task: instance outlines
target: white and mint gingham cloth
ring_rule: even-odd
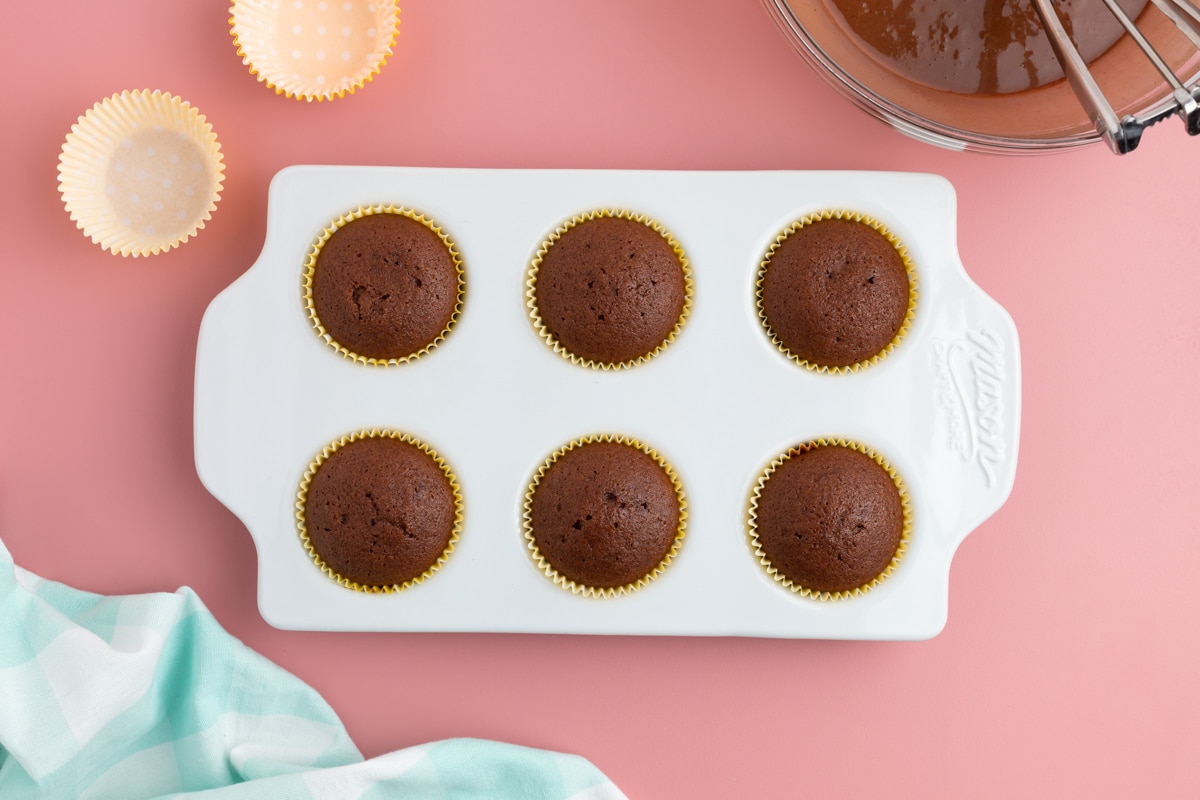
[[[451,740],[405,749],[365,761],[332,710],[315,691],[226,633],[189,588],[175,593],[110,597],[87,593],[36,576],[16,566],[0,540],[0,799],[49,798],[134,800],[178,797],[210,800],[325,799],[350,800],[496,798],[570,798],[574,800],[614,800],[625,796],[594,767],[579,757],[478,740]]]

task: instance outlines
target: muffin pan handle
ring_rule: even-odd
[[[953,548],[1005,503],[1015,480],[1021,392],[1020,350],[1016,328],[1007,312],[977,289],[961,301],[962,320],[945,326],[930,338],[927,380],[932,390],[935,410],[927,457],[938,491],[949,496],[938,502],[940,526]]]

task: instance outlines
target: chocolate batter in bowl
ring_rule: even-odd
[[[1015,153],[1057,150],[1095,142],[1101,138],[1066,81],[1030,0],[903,0],[881,3],[870,0],[764,0],[764,4],[795,48],[833,86],[865,110],[916,139],[955,149]],[[1099,0],[1057,0],[1065,26],[1118,115],[1141,115],[1169,101],[1169,89],[1158,73]],[[1200,73],[1200,52],[1148,0],[1117,0],[1182,81],[1190,84]]]

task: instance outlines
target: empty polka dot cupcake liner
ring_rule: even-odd
[[[125,91],[95,104],[72,128],[62,148],[59,164],[59,190],[70,217],[92,241],[118,255],[147,256],[171,249],[195,235],[210,218],[220,197],[224,166],[216,136],[204,116],[184,100],[160,91]]]
[[[645,364],[670,346],[684,328],[693,306],[694,282],[690,262],[680,243],[667,228],[646,215],[623,209],[597,209],[577,214],[557,227],[540,246],[531,261],[526,278],[526,305],[535,331],[554,353],[574,364],[594,370],[617,370]],[[668,259],[671,265],[669,272],[658,272]],[[594,232],[601,224],[610,226],[607,231]],[[619,230],[618,221],[628,229]]]
[[[836,374],[857,372],[880,362],[895,350],[911,329],[918,301],[918,272],[904,243],[879,220],[858,211],[835,209],[810,214],[790,224],[775,237],[760,263],[755,278],[755,304],[760,323],[774,346],[795,364],[814,372]],[[880,323],[881,315],[867,312],[879,296],[871,297],[871,290],[882,291],[882,284],[874,286],[874,275],[852,290],[838,282],[856,275],[855,268],[869,266],[865,260],[856,265],[854,257],[821,260],[815,255],[813,263],[832,270],[827,274],[831,282],[827,287],[814,280],[811,287],[818,299],[797,318],[804,322],[787,331],[783,324],[773,324],[765,292],[768,272],[775,261],[793,257],[783,253],[799,233],[831,220],[859,223],[877,234],[885,251],[895,251],[890,257],[907,276],[907,289],[896,286],[899,303],[907,301],[898,325],[864,348],[860,345],[858,352],[840,360],[804,352],[805,347],[815,350],[852,352],[850,342],[861,336],[868,340],[877,333],[868,329]],[[844,276],[833,274],[845,266]],[[867,323],[857,329],[856,323]]]
[[[864,595],[892,575],[906,554],[911,538],[913,526],[911,499],[905,483],[891,464],[875,450],[859,442],[839,437],[813,439],[791,448],[774,458],[757,479],[750,493],[746,519],[748,544],[763,570],[780,586],[799,596],[821,601],[841,601]],[[826,450],[841,449],[865,456],[882,470],[878,477],[886,484],[889,478],[899,507],[899,535],[894,550],[888,545],[882,567],[853,588],[838,590],[823,590],[809,585],[796,574],[789,574],[788,565],[774,563],[768,551],[777,546],[766,542],[769,535],[762,527],[780,524],[773,518],[780,508],[767,509],[764,496],[773,477],[792,460],[819,449]],[[788,530],[775,532],[791,539],[817,538],[809,543],[805,559],[836,561],[839,569],[845,557],[852,571],[867,545],[861,538],[851,541],[845,538],[850,528],[861,533],[868,525],[879,504],[870,491],[854,486],[856,501],[834,488],[844,476],[827,464],[813,473],[810,500],[807,504],[785,506]],[[839,529],[823,540],[821,529],[831,525]]]
[[[612,433],[582,436],[557,449],[539,466],[528,485],[523,506],[522,526],[526,547],[535,565],[554,584],[580,597],[611,598],[632,594],[661,576],[678,556],[686,534],[688,515],[684,486],[672,465],[654,449],[634,438]],[[615,477],[620,486],[606,484],[605,461],[578,462],[573,468],[589,485],[581,495],[573,495],[570,475],[563,482],[551,474],[555,467],[566,464],[596,445],[627,447],[625,453],[644,463],[608,463],[607,477]],[[647,521],[663,510],[658,504],[673,507],[677,519],[661,531],[669,540],[665,550],[648,553],[636,533],[619,531],[619,522],[627,522],[627,528],[645,528]],[[576,579],[567,574],[573,570],[598,573],[611,567],[637,574],[628,580],[592,581],[617,585],[592,585],[579,574]],[[653,474],[649,490],[637,487],[639,473]],[[538,543],[549,546],[557,538],[564,540],[550,552]],[[567,535],[580,538],[578,542],[566,542]],[[627,567],[619,563],[621,555],[626,555]],[[578,515],[572,525],[565,522]],[[591,566],[582,562],[592,558]]]
[[[230,8],[229,24],[237,51],[252,74],[279,94],[292,98],[318,102],[342,97],[362,87],[380,71],[391,54],[399,23],[399,9],[395,0],[235,0]]]

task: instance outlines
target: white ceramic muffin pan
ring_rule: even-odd
[[[897,639],[929,639],[946,624],[950,560],[962,539],[1004,504],[1014,482],[1019,428],[1020,376],[1017,332],[1009,315],[967,277],[956,250],[956,195],[948,182],[934,175],[854,172],[683,172],[484,170],[302,166],[282,170],[271,183],[265,244],[257,263],[212,302],[201,325],[197,355],[195,431],[196,468],[205,486],[246,524],[258,548],[260,613],[276,628],[317,630],[454,631]],[[465,502],[465,525],[457,547],[443,568],[424,583],[393,595],[364,594],[341,587],[320,572],[301,546],[294,517],[298,484],[316,453],[341,435],[374,427],[409,432],[438,450],[459,478]],[[522,536],[521,509],[530,477],[549,453],[577,436],[608,432],[626,434],[653,446],[674,465],[686,488],[688,532],[678,557],[660,578],[634,594],[610,599],[583,598],[557,587],[535,567]],[[525,301],[528,264],[544,238],[571,215],[594,208],[623,208],[647,214],[670,230],[688,254],[696,278],[692,314],[675,342],[647,364],[615,372],[582,368],[553,353],[532,327]],[[909,551],[892,576],[866,595],[830,603],[798,596],[778,585],[753,556],[745,531],[751,487],[772,458],[796,444],[820,437],[847,437],[876,449],[896,468],[912,495],[913,529]],[[919,274],[919,298],[912,330],[890,356],[861,372],[841,375],[819,374],[796,366],[770,343],[755,311],[754,284],[761,257],[779,231],[802,215],[829,208],[854,209],[879,219],[907,245]],[[468,281],[464,311],[454,331],[435,351],[403,366],[381,368],[350,362],[318,338],[306,316],[300,285],[306,254],[321,229],[343,212],[379,202],[414,207],[441,225],[462,252]]]

